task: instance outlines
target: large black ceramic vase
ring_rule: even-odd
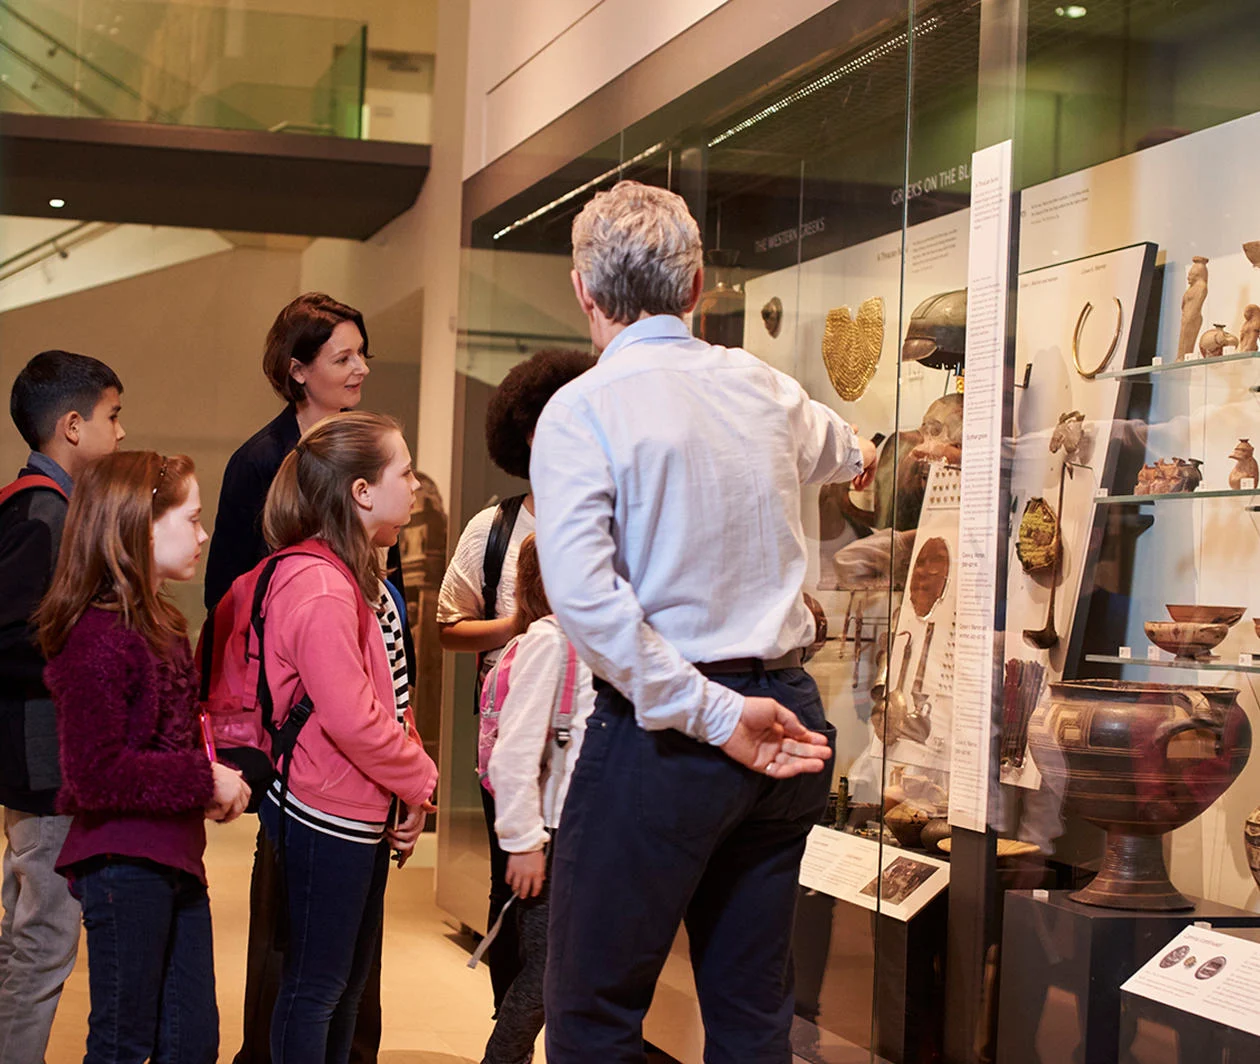
[[[1048,785],[1063,796],[1066,811],[1100,827],[1108,833],[1103,868],[1088,886],[1072,895],[1075,901],[1112,908],[1152,910],[1189,909],[1194,905],[1172,886],[1165,863],[1161,836],[1197,817],[1222,795],[1245,766],[1250,751],[1251,728],[1232,688],[1099,680],[1051,683],[1049,694],[1031,721],[1029,740],[1031,752]]]

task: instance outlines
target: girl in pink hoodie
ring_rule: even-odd
[[[271,1031],[272,1064],[343,1064],[349,1056],[358,1004],[369,969],[381,920],[390,848],[403,864],[419,837],[437,778],[437,769],[420,742],[408,703],[404,631],[381,571],[380,556],[409,521],[416,481],[409,452],[396,421],[376,414],[344,413],[324,419],[308,430],[284,461],[269,491],[264,516],[264,532],[273,549],[302,545],[303,552],[280,560],[264,602],[266,670],[278,717],[306,695],[315,708],[296,741],[283,815],[278,782],[262,802],[259,815],[272,843],[278,846],[283,832],[288,938]]]

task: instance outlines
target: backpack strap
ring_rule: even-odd
[[[570,641],[566,640],[567,656],[564,681],[560,700],[553,721],[556,744],[562,748],[566,746],[570,740],[572,720],[576,695],[578,654]]]
[[[483,619],[489,620],[496,619],[497,597],[504,562],[519,512],[526,496],[522,494],[503,499],[497,507],[487,540],[483,563]]]
[[[522,494],[503,499],[497,507],[487,539],[483,562],[483,620],[494,620],[497,614],[497,596],[505,558],[520,510],[526,496]],[[482,652],[477,655],[477,677],[481,676],[486,654]],[[474,711],[479,712],[480,692],[478,687],[478,697],[474,699]]]
[[[69,498],[59,483],[50,477],[40,474],[22,474],[0,490],[0,506],[4,505],[11,499],[24,491],[36,489],[45,489],[54,491],[64,499]]]
[[[488,676],[483,693],[484,705],[480,708],[484,712],[492,712],[500,710],[510,685],[510,672],[518,644],[514,639],[505,649]]]

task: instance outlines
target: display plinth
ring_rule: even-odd
[[[1260,1061],[1260,1037],[1175,1008],[1126,991],[1122,991],[1118,1064],[1236,1064],[1243,1061]]]
[[[1119,1057],[1121,1018],[1121,985],[1185,926],[1204,920],[1218,927],[1260,927],[1260,915],[1191,897],[1195,909],[1170,912],[1117,910],[1071,902],[1068,891],[1049,891],[1043,901],[1027,890],[1006,893],[1003,926],[997,1064],[1114,1064]]]

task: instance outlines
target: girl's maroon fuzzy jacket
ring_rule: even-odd
[[[167,815],[200,812],[213,798],[213,778],[209,760],[201,747],[196,669],[186,640],[179,640],[168,660],[158,656],[140,634],[123,626],[118,612],[93,607],[75,624],[62,651],[47,665],[44,678],[56,704],[63,783],[58,802],[59,811],[75,814]]]

